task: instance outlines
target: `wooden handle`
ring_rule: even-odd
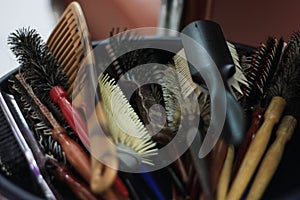
[[[227,194],[227,192],[229,185],[231,175],[231,171],[234,157],[234,147],[233,145],[229,145],[228,148],[225,162],[224,163],[221,173],[218,184],[217,193],[217,200],[224,200]]]
[[[49,162],[55,167],[51,168],[50,167],[51,172],[55,175],[55,178],[62,182],[62,183],[67,184],[79,200],[80,199],[87,199],[96,200],[97,198],[89,189],[87,185],[77,179],[69,170],[66,166],[62,164],[57,162],[53,159],[49,159],[48,162]]]
[[[276,133],[277,135],[276,139],[267,152],[264,158],[257,174],[247,197],[247,199],[260,199],[276,170],[282,157],[286,143],[291,137],[296,127],[297,121],[293,116],[288,115],[284,117]]]
[[[91,178],[91,163],[89,158],[87,155],[78,144],[67,136],[66,134],[57,133],[53,135],[55,135],[55,139],[60,143],[68,161],[81,175],[87,182],[89,182]]]
[[[219,138],[212,152],[212,158],[210,166],[211,182],[211,188],[212,194],[214,194],[217,188],[217,187],[222,169],[223,168],[227,153],[228,147],[227,143],[223,140],[224,139]]]
[[[239,148],[237,153],[234,165],[232,172],[232,177],[233,179],[236,175],[246,153],[249,146],[251,142],[254,138],[257,132],[263,121],[263,116],[265,109],[259,106],[256,106],[252,114],[251,124],[250,127],[247,132],[245,138],[243,142]]]
[[[58,104],[59,107],[63,114],[63,115],[70,126],[76,134],[88,150],[89,148],[89,137],[88,130],[86,124],[81,115],[76,108],[72,106],[72,105],[68,99],[67,94],[61,86],[55,86],[57,87],[53,87],[50,91],[50,96],[54,103]]]
[[[236,200],[240,199],[252,176],[267,146],[274,126],[279,120],[285,107],[286,101],[282,97],[276,96],[272,98],[272,99],[264,115],[264,121],[262,125],[259,129],[254,139],[251,143],[246,154],[244,159],[236,176],[231,187],[227,197],[228,200]]]

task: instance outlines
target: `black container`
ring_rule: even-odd
[[[285,198],[300,199],[300,174],[298,171],[300,168],[300,163],[298,159],[300,154],[300,131],[298,127],[293,136],[287,145],[281,162],[276,173],[273,178],[268,187],[262,199],[277,199]],[[9,199],[40,199],[35,195],[29,193],[23,189],[15,185],[0,175],[0,194]],[[151,44],[151,46],[160,45],[165,45],[174,52],[179,51],[182,47],[181,41],[179,37],[148,37],[145,39],[145,44]],[[157,58],[160,59],[162,64],[166,64],[172,57],[174,53],[157,50]],[[10,76],[18,72],[17,68],[6,75],[0,78],[0,86],[3,91],[7,90],[7,81]],[[243,54],[252,52],[254,48],[250,47],[244,45],[236,44],[237,49],[239,53]],[[107,43],[102,41],[93,42],[93,47],[100,45],[104,45]]]

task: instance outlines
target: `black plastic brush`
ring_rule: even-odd
[[[27,28],[29,29],[24,28],[18,30],[10,35],[8,42],[13,53],[14,53],[21,65],[20,70],[23,73],[27,83],[31,85],[36,94],[45,102],[50,97],[54,103],[58,104],[66,120],[75,132],[87,149],[89,149],[89,140],[87,132],[87,128],[81,115],[72,105],[68,99],[66,91],[68,87],[67,77],[62,68],[58,65],[56,60],[46,45],[42,40],[39,34],[33,29]]]

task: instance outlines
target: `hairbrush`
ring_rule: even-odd
[[[45,197],[49,199],[56,199],[55,195],[50,188],[44,177],[41,173],[40,169],[32,152],[21,132],[15,120],[13,115],[10,110],[5,100],[5,98],[2,92],[0,92],[1,114],[0,112],[2,122],[1,129],[1,147],[0,154],[1,172],[10,180],[19,185],[26,190],[37,195]]]
[[[83,183],[74,177],[74,176],[64,163],[59,163],[52,158],[52,156],[56,157],[58,156],[51,153],[56,150],[51,147],[47,146],[41,146],[44,144],[38,144],[33,134],[27,125],[23,116],[16,102],[12,96],[10,96],[9,101],[12,105],[14,110],[18,116],[22,124],[18,123],[19,128],[20,127],[23,134],[30,147],[34,151],[32,151],[38,165],[48,184],[51,189],[55,194],[58,199],[62,199],[62,194],[58,193],[56,187],[54,187],[52,179],[50,176],[53,176],[61,180],[63,184],[67,184],[72,190],[75,195],[79,198],[89,198],[93,196],[89,188]],[[35,122],[40,114],[36,113],[34,114],[34,104],[27,97],[26,100],[21,100],[19,101],[22,106],[27,105],[22,108],[26,115],[34,115]],[[55,170],[49,171],[49,165],[46,163],[50,158],[52,162],[57,163]],[[64,154],[60,148],[56,149],[62,154]],[[22,92],[23,98],[28,96]],[[40,124],[44,122],[41,119],[39,123]],[[31,104],[30,109],[26,106]],[[18,88],[17,91],[20,92],[20,88]],[[46,151],[52,151],[50,154]],[[14,84],[13,88],[17,88]],[[49,129],[49,126],[44,125]],[[26,118],[29,120],[29,116]],[[59,144],[56,145],[59,146]]]
[[[247,132],[245,138],[238,151],[236,157],[233,169],[232,176],[233,177],[235,176],[239,168],[243,158],[251,141],[254,137],[263,120],[264,108],[264,104],[263,100],[267,94],[267,90],[269,86],[278,65],[279,59],[280,59],[283,46],[283,41],[282,37],[279,41],[275,38],[269,37],[267,41],[260,46],[252,55],[248,60],[249,64],[245,69],[246,76],[249,81],[249,85],[243,87],[243,91],[245,95],[241,101],[246,112],[249,116],[251,113],[251,122]]]
[[[291,38],[286,47],[278,67],[271,82],[266,99],[268,106],[264,114],[264,121],[256,134],[249,147],[239,170],[235,179],[234,180],[227,197],[229,199],[238,199],[242,194],[253,174],[267,146],[274,126],[280,119],[286,105],[291,106],[298,100],[300,79],[299,78],[299,62],[298,58],[299,52],[299,33],[295,33]]]
[[[229,143],[237,145],[241,143],[244,137],[244,132],[246,125],[244,113],[240,105],[230,92],[230,81],[236,71],[233,60],[227,45],[222,31],[219,25],[215,22],[203,20],[204,21],[199,21],[193,22],[186,26],[182,31],[181,37],[186,55],[188,60],[194,64],[189,63],[189,66],[194,83],[195,82],[206,88],[209,87],[211,93],[219,93],[218,98],[211,96],[211,109],[216,109],[215,101],[219,101],[221,93],[226,99],[226,109],[224,109],[225,119],[224,126],[222,130],[222,137]],[[213,119],[216,117],[221,119],[217,119],[220,123],[223,119],[220,114],[217,117],[214,112],[210,112]],[[200,73],[206,72],[206,75]],[[217,138],[215,138],[215,143]]]
[[[211,189],[213,194],[217,186],[219,176],[226,156],[227,149],[227,145],[224,140],[219,139],[216,144],[214,148],[212,153],[211,166]],[[244,84],[247,87],[248,83],[244,75],[241,67],[239,63],[239,58],[235,46],[228,42],[227,41],[227,45],[230,51],[230,53],[233,59],[236,70],[233,79],[230,84],[230,90],[235,97],[242,98],[242,92],[241,88]],[[209,95],[204,93],[198,89],[196,85],[194,87],[198,94],[200,94],[199,98],[200,114],[202,122],[201,126],[204,133],[206,133],[209,125],[210,119],[210,100]],[[183,50],[180,51],[173,57],[176,69],[182,76],[186,80],[193,83],[193,80],[189,69],[187,60],[185,54]],[[177,111],[173,108],[172,114],[170,118],[174,118],[174,115]],[[168,101],[172,101],[172,98],[166,97]],[[165,104],[167,105],[170,104],[166,102]],[[184,80],[179,81],[182,83]],[[167,114],[169,113],[167,110]]]
[[[118,152],[121,156],[120,155],[121,162],[125,162],[124,164],[128,166],[134,167],[138,166],[142,163],[148,164],[152,164],[148,157],[156,154],[157,150],[155,146],[155,143],[151,141],[151,138],[143,124],[141,122],[139,118],[133,110],[128,101],[114,80],[107,75],[101,74],[99,77],[99,83],[100,93],[103,103],[103,107],[107,117],[108,123],[108,128],[113,140],[117,146]],[[128,160],[122,160],[122,154],[127,155],[132,158]]]
[[[22,28],[18,30],[10,35],[8,42],[12,51],[15,55],[21,64],[20,70],[25,78],[27,83],[31,85],[36,94],[44,101],[48,100],[50,95],[53,102],[59,106],[66,120],[85,146],[89,149],[89,142],[86,125],[83,120],[80,114],[72,105],[67,98],[67,94],[64,90],[68,88],[67,80],[67,76],[57,62],[48,48],[43,42],[39,34],[34,30]]]
[[[10,93],[14,96],[17,102],[20,107],[25,118],[31,130],[32,130],[34,139],[39,145],[44,154],[48,155],[54,158],[60,162],[67,163],[66,159],[65,154],[62,149],[60,144],[52,137],[52,130],[51,126],[46,119],[41,113],[37,106],[35,106],[34,100],[28,95],[26,89],[22,85],[16,78],[17,77],[13,76],[8,80],[10,85],[9,88]],[[35,144],[33,143],[29,145],[32,147]],[[43,166],[45,161],[43,160]]]
[[[69,162],[81,175],[85,180],[89,182],[91,177],[90,165],[90,161],[87,156],[87,155],[80,146],[66,135],[66,131],[65,130],[57,121],[53,116],[52,114],[47,108],[37,97],[30,86],[25,81],[24,77],[22,77],[22,74],[17,74],[16,77],[17,79],[26,90],[28,95],[33,99],[35,104],[37,105],[41,112],[52,126],[52,134],[53,138],[59,142],[62,148],[62,149],[65,153],[66,157]]]

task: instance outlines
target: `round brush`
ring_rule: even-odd
[[[74,131],[76,132],[81,141],[88,150],[89,148],[89,140],[87,132],[87,128],[80,114],[72,105],[69,101],[65,91],[68,87],[68,79],[62,68],[58,65],[56,60],[37,32],[33,29],[27,29],[23,28],[18,30],[10,35],[8,42],[13,53],[14,53],[21,65],[20,70],[23,73],[27,83],[31,85],[38,96],[42,100],[48,99],[50,97],[54,103],[58,104],[66,120]]]
[[[299,42],[300,34],[296,33],[291,38],[283,54],[278,68],[275,73],[269,88],[266,102],[270,102],[264,114],[264,121],[256,134],[249,147],[239,170],[235,178],[228,194],[227,199],[239,199],[243,193],[256,169],[258,164],[259,163],[268,144],[273,128],[279,121],[286,105],[293,105],[298,99],[300,84],[299,52],[300,43]]]

